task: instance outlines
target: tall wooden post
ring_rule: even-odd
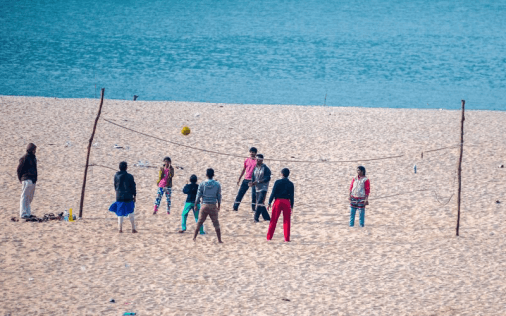
[[[92,133],[89,142],[88,146],[86,163],[85,168],[82,188],[80,204],[79,213],[79,218],[82,218],[83,208],[86,184],[89,161],[90,153],[94,136],[98,122],[101,112],[103,103],[104,95],[105,88],[101,88],[101,98],[98,112],[95,121]]]
[[[462,176],[461,178],[462,168],[463,151],[464,133],[464,124],[465,118],[464,114],[465,108],[465,100],[462,100],[462,108],[461,129],[460,151],[460,154],[458,168],[458,186],[457,205],[457,209],[458,213],[457,218],[456,232],[456,236],[459,236],[460,213],[461,199],[461,182]]]

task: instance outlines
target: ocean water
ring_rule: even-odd
[[[506,110],[506,1],[437,1],[393,1],[263,0],[247,1],[227,0],[147,1],[125,0],[96,1],[82,0],[0,1],[0,95],[42,96],[68,98],[99,98],[100,87],[105,87],[106,99],[131,99],[135,93],[141,100],[173,100],[260,104],[280,104],[412,108],[436,108],[459,109],[461,99],[465,99],[467,109]]]

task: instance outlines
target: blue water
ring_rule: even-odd
[[[106,87],[106,99],[131,99],[136,93],[140,100],[174,100],[234,103],[318,105],[408,108],[460,108],[460,99],[466,99],[467,109],[506,110],[506,1],[390,1],[266,0],[244,1],[221,0],[217,1],[136,1],[132,0],[100,1],[78,0],[12,1],[0,0],[0,95],[51,96],[66,98],[92,98],[98,96],[100,87]]]

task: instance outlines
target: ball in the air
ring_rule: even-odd
[[[182,134],[185,135],[189,135],[191,131],[189,127],[185,126],[181,131]]]

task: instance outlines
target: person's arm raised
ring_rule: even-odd
[[[190,193],[189,189],[190,191],[190,187],[188,183],[183,187],[183,190],[182,190],[184,194],[188,194]]]

